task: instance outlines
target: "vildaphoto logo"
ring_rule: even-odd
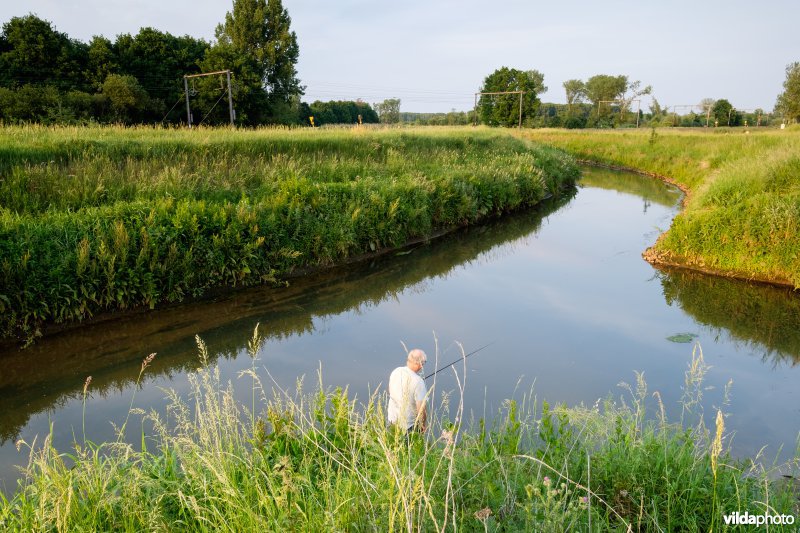
[[[752,514],[748,512],[741,513],[737,511],[723,516],[725,525],[754,525],[758,526],[773,525],[793,525],[795,522],[795,516],[789,515]]]

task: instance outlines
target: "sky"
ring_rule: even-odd
[[[784,82],[786,64],[800,60],[800,38],[796,32],[800,11],[799,0],[704,0],[659,2],[643,0],[557,0],[402,0],[283,0],[299,43],[298,77],[306,88],[304,101],[361,99],[371,104],[389,98],[400,98],[402,112],[441,112],[470,109],[485,77],[502,66],[524,70],[536,69],[544,74],[547,91],[539,96],[543,102],[565,103],[564,80],[585,79],[597,74],[623,75],[653,87],[653,95],[663,107],[698,104],[703,98],[728,99],[738,110],[772,109]],[[142,26],[213,41],[215,29],[231,8],[232,0],[3,0],[0,4],[0,22],[31,13],[51,22],[56,30],[87,43],[93,35],[104,35],[113,41],[118,34],[137,33]],[[645,96],[641,107],[646,110],[651,101]]]

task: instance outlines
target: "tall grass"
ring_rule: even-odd
[[[30,461],[16,494],[0,501],[0,525],[12,530],[185,530],[198,531],[289,530],[314,531],[328,530],[625,531],[695,531],[726,530],[721,515],[732,512],[792,514],[795,496],[753,461],[734,461],[729,457],[722,415],[718,414],[713,437],[704,425],[700,402],[705,364],[698,348],[687,371],[683,415],[679,423],[668,422],[662,407],[655,420],[646,416],[649,393],[641,375],[620,401],[607,400],[590,407],[552,407],[530,395],[507,401],[493,422],[466,423],[462,407],[467,367],[459,368],[459,389],[435,408],[428,435],[409,438],[385,426],[385,395],[377,390],[361,404],[342,389],[327,390],[320,379],[317,391],[307,392],[301,379],[290,392],[265,376],[258,370],[260,343],[257,333],[249,344],[253,368],[242,374],[252,388],[251,406],[236,402],[232,385],[220,383],[218,369],[205,366],[208,356],[205,345],[198,339],[202,367],[188,377],[192,389],[188,399],[171,392],[168,411],[143,414],[141,449],[120,441],[100,445],[85,441],[66,454],[53,449],[48,438],[41,445],[20,444],[30,451]]]
[[[670,178],[689,192],[689,196],[683,211],[676,217],[670,229],[645,256],[652,262],[686,267],[740,278],[768,281],[800,288],[800,138],[800,129],[751,131],[746,134],[736,130],[688,131],[657,130],[649,131],[570,131],[536,130],[525,137],[564,148],[582,158],[601,163],[625,166]]]
[[[426,130],[257,130],[201,129],[190,131],[143,128],[49,128],[31,126],[0,128],[0,335],[34,338],[44,323],[78,321],[101,312],[172,302],[203,295],[216,288],[280,281],[300,270],[328,266],[368,253],[389,249],[453,228],[529,206],[573,183],[579,172],[573,160],[563,152],[516,139],[504,132],[460,129]]]

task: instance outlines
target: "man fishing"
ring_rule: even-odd
[[[427,360],[425,352],[420,349],[413,349],[408,353],[406,365],[396,368],[390,375],[388,390],[389,394],[389,400],[387,414],[389,424],[394,425],[409,434],[415,432],[424,433],[427,427],[427,418],[426,401],[427,389],[424,381],[447,369],[490,346],[493,342],[464,355],[459,359],[437,370],[423,378],[420,373]]]
[[[427,389],[420,373],[427,359],[425,352],[420,349],[413,349],[408,353],[406,365],[396,368],[390,375],[388,388],[389,398],[387,413],[388,422],[409,433],[416,432],[422,433],[426,430],[427,424],[426,397]]]

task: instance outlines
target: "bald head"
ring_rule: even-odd
[[[424,351],[420,349],[413,349],[408,353],[407,360],[407,364],[413,371],[417,372],[423,367],[427,360],[427,357]]]

